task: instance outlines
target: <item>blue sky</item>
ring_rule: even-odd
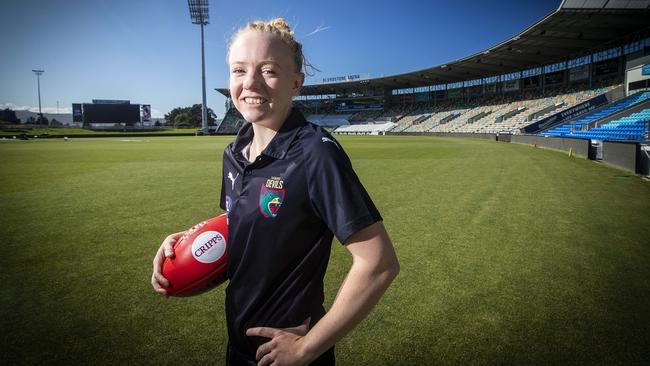
[[[37,110],[38,102],[36,78],[31,69],[42,69],[41,94],[44,112],[55,113],[58,100],[60,113],[70,112],[72,103],[89,102],[93,99],[130,99],[132,103],[151,104],[154,116],[161,116],[173,108],[201,102],[200,30],[198,26],[191,24],[186,0],[5,0],[0,3],[0,32],[3,52],[0,58],[0,107]],[[248,21],[283,16],[293,26],[308,59],[322,71],[306,81],[308,85],[324,78],[354,74],[376,77],[423,69],[467,56],[499,43],[523,30],[558,7],[561,1],[426,1],[422,0],[378,1],[363,0],[293,1],[219,1],[211,0],[210,5],[210,24],[205,28],[207,104],[222,118],[225,99],[212,89],[228,85],[226,50],[231,35]]]

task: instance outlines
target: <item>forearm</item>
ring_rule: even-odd
[[[303,340],[303,349],[308,359],[313,360],[332,346],[349,332],[370,313],[397,274],[398,270],[395,266],[376,268],[360,261],[356,261],[352,266],[346,277],[330,310],[323,317],[308,333]]]

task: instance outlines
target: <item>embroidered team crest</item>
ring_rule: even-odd
[[[259,200],[259,207],[260,211],[265,218],[275,218],[284,200],[285,193],[285,189],[283,189],[283,180],[278,177],[272,177],[261,185]]]

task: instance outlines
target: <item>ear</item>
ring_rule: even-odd
[[[303,86],[305,78],[305,74],[301,72],[302,73],[297,73],[294,80],[293,91],[293,95],[296,96],[300,94],[302,86]]]

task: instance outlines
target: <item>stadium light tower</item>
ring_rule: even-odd
[[[44,73],[44,70],[32,70],[35,74],[37,77],[38,92],[39,112],[39,125],[43,118],[43,117],[41,109],[41,104],[40,85],[40,75]]]
[[[207,117],[206,95],[205,76],[205,66],[204,43],[204,25],[209,24],[209,0],[188,0],[190,16],[193,24],[199,24],[201,31],[201,48],[202,70],[202,128],[204,133],[208,134]]]

